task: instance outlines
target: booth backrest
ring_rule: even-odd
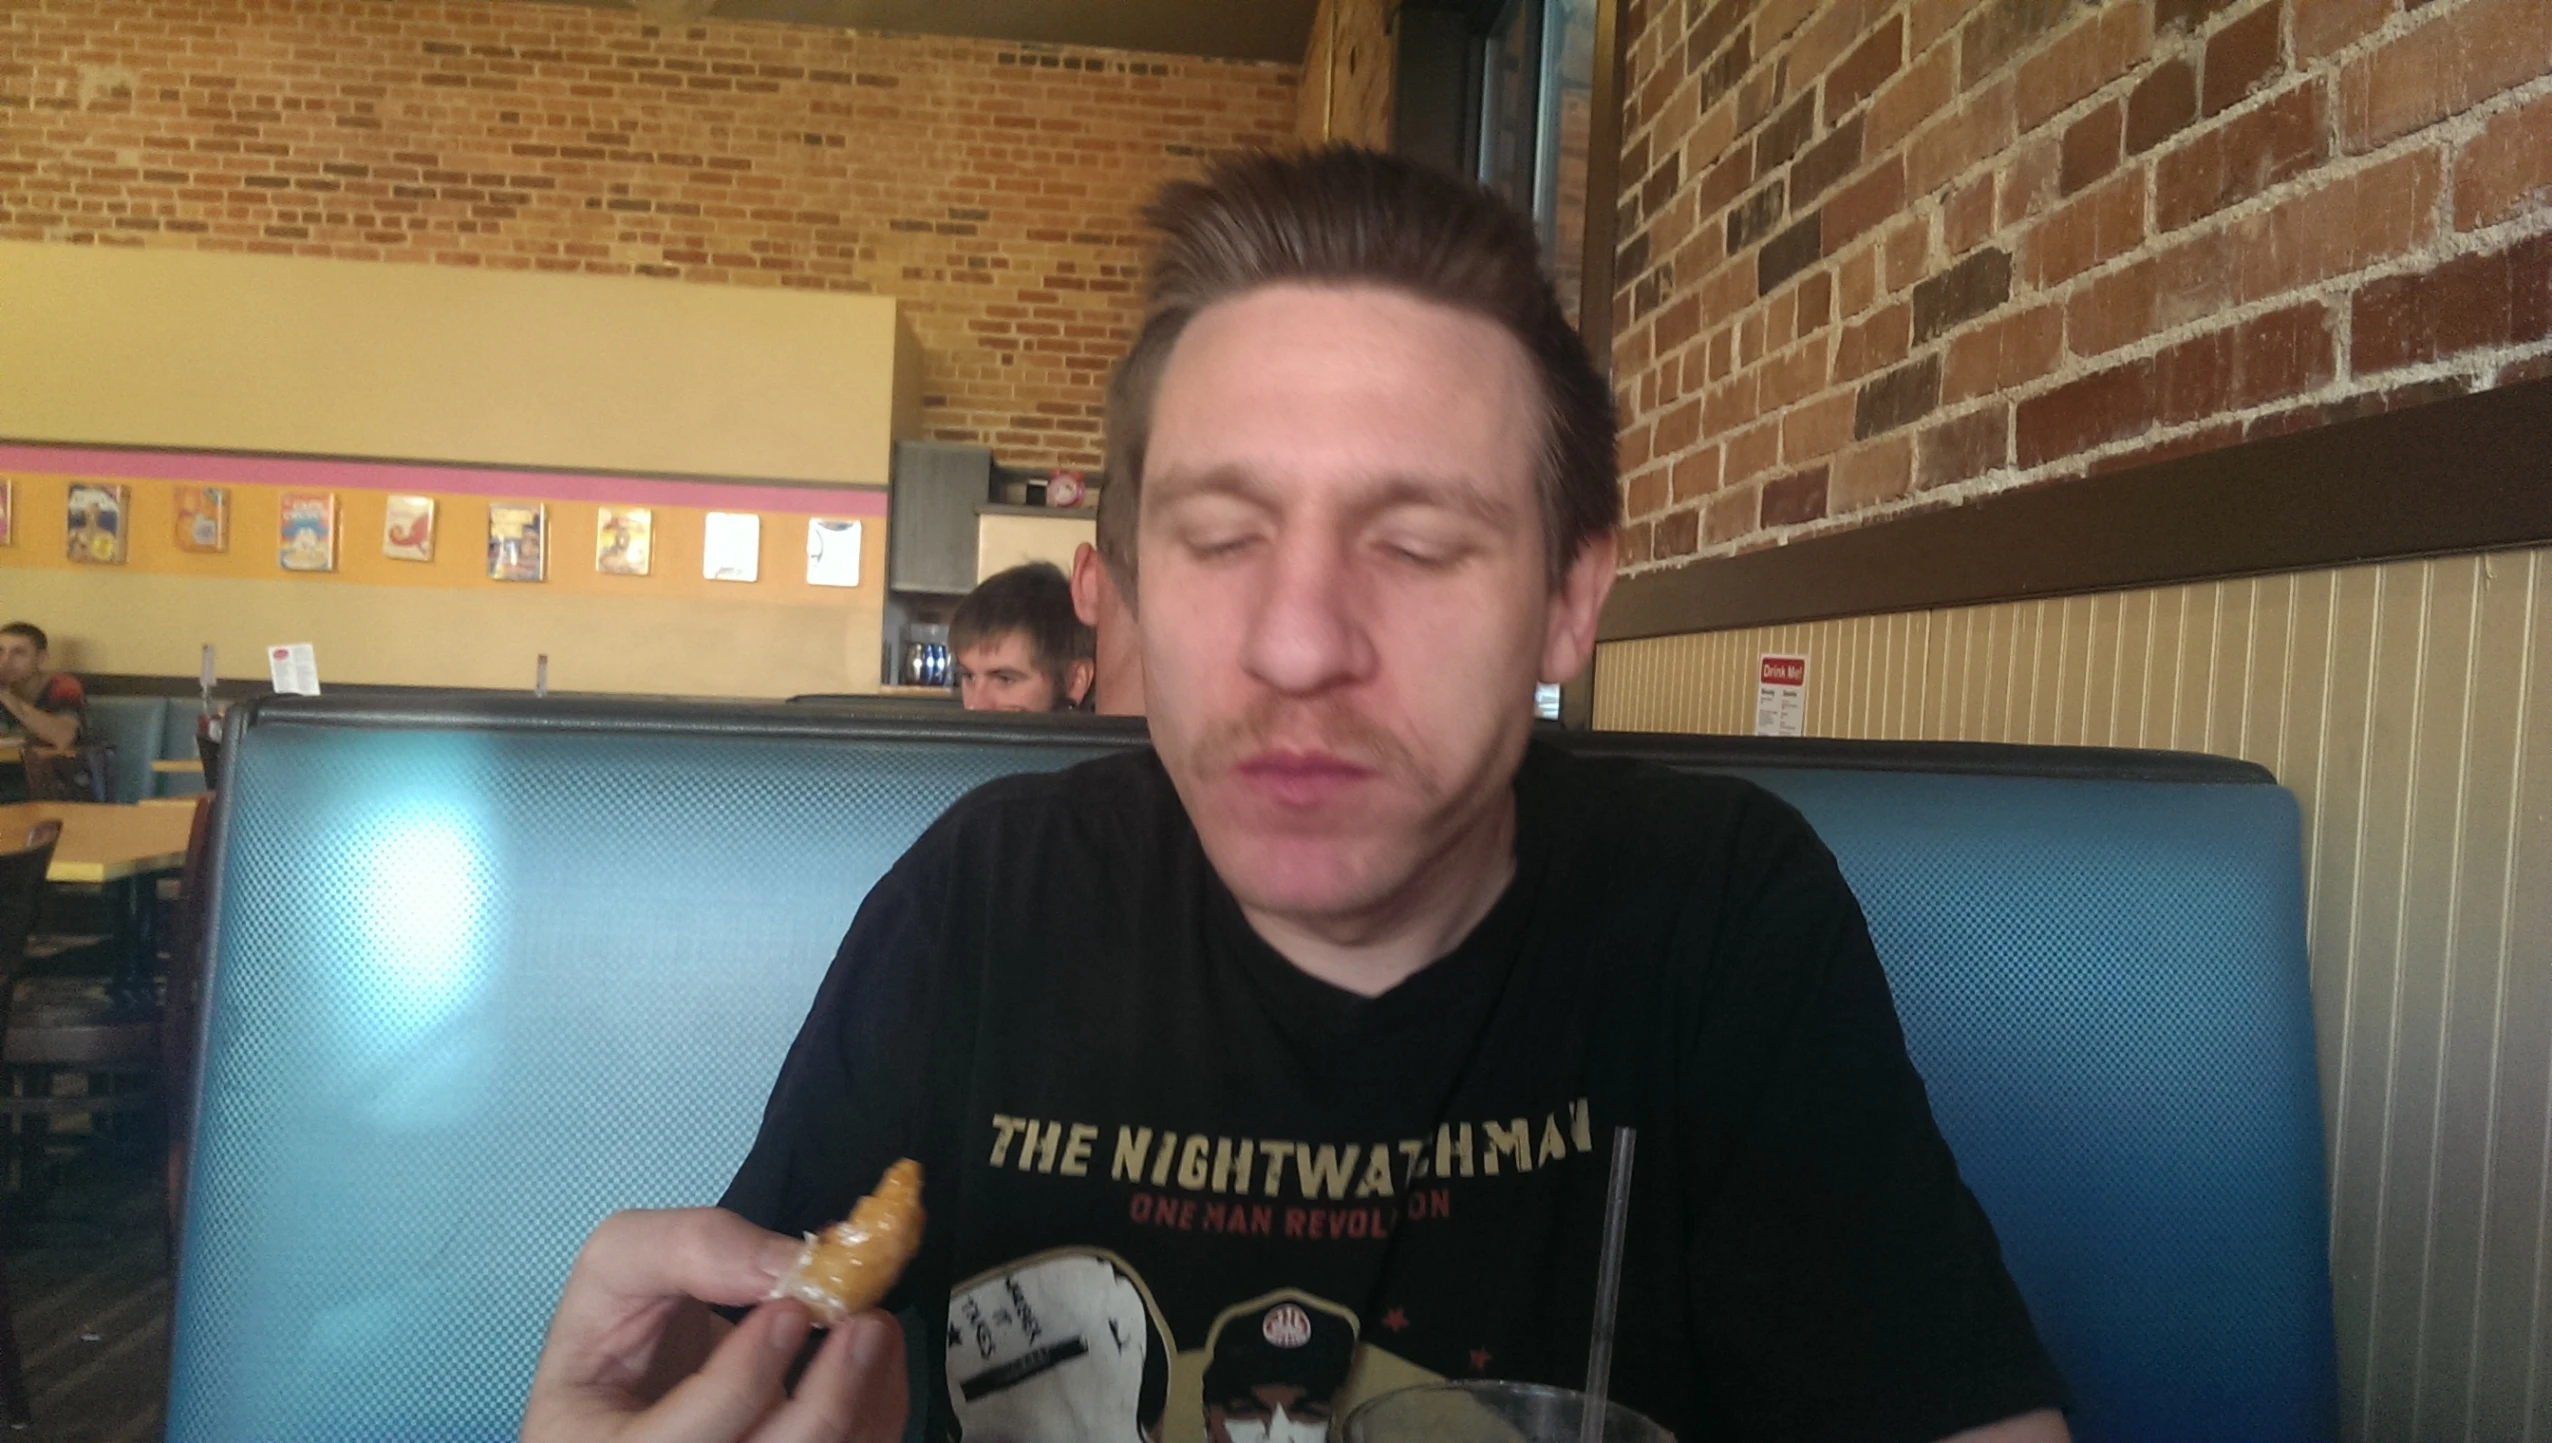
[[[194,762],[201,760],[196,735],[202,704],[195,698],[169,698],[155,756],[164,761]],[[208,780],[199,772],[179,771],[155,776],[155,794],[161,796],[192,796],[205,790]]]
[[[89,740],[114,746],[106,800],[128,804],[156,796],[186,796],[204,791],[207,780],[195,772],[155,773],[152,762],[162,760],[196,760],[195,725],[199,707],[195,699],[149,694],[91,694],[86,701]]]
[[[177,1308],[170,1441],[510,1438],[549,1307],[580,1239],[610,1209],[714,1200],[748,1143],[770,1080],[850,917],[871,883],[946,804],[992,776],[1067,763],[1140,741],[1131,725],[837,708],[275,699],[234,717],[216,862],[213,964]],[[2336,1431],[2322,1152],[2303,951],[2295,803],[2254,768],[2169,754],[1596,737],[1571,745],[1750,775],[1800,806],[1837,854],[1863,902],[1936,1111],[2079,1404],[2078,1439],[2302,1439]]]
[[[162,696],[92,695],[86,701],[87,718],[86,741],[110,744],[114,749],[106,800],[125,803],[136,802],[154,794],[151,762],[160,756],[169,702]]]

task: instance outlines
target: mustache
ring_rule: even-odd
[[[1264,696],[1253,700],[1240,715],[1214,724],[1200,739],[1192,751],[1201,771],[1209,776],[1227,772],[1253,756],[1275,749],[1324,752],[1425,791],[1432,791],[1416,753],[1401,738],[1335,696],[1304,698]]]

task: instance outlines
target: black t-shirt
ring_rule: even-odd
[[[925,1165],[926,1243],[895,1297],[931,1324],[932,1435],[1120,1443],[1316,1443],[1331,1412],[1410,1380],[1484,1375],[1582,1386],[1613,1130],[1638,1128],[1612,1393],[1686,1439],[1929,1439],[2064,1400],[2064,1391],[1928,1111],[1862,918],[1830,855],[1795,811],[1750,783],[1567,755],[1536,743],[1519,773],[1516,878],[1460,947],[1380,997],[1360,998],[1301,973],[1257,937],[1210,866],[1158,758],[1146,751],[986,786],[952,808],[869,894],[823,986],[724,1204],[768,1228],[804,1232],[840,1216],[901,1155]]]

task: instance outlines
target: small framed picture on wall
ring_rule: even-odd
[[[285,492],[280,499],[278,539],[280,568],[297,572],[332,572],[336,569],[338,518],[335,493]]]
[[[650,574],[652,561],[652,510],[648,508],[604,505],[598,509],[596,569],[603,574],[644,577]]]
[[[860,520],[811,518],[808,524],[806,581],[812,585],[839,587],[858,587],[860,579],[860,553],[863,529]]]
[[[727,581],[757,582],[760,538],[760,518],[758,514],[710,512],[706,514],[703,571],[704,579]]]
[[[175,545],[182,551],[201,553],[226,553],[229,548],[230,493],[227,487],[180,486],[175,489]]]
[[[129,488],[119,483],[73,482],[68,487],[66,526],[66,555],[70,561],[85,564],[122,564],[126,559],[129,516]]]
[[[391,495],[386,499],[383,552],[387,558],[430,563],[434,555],[436,504],[432,497]]]
[[[515,582],[538,582],[545,579],[545,503],[490,502],[488,506],[488,575],[492,580]]]

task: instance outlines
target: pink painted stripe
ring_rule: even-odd
[[[9,444],[0,444],[0,470],[38,471],[108,478],[157,479],[202,484],[263,484],[305,489],[361,490],[694,507],[785,514],[875,517],[887,515],[888,495],[881,487],[803,487],[396,462]]]

